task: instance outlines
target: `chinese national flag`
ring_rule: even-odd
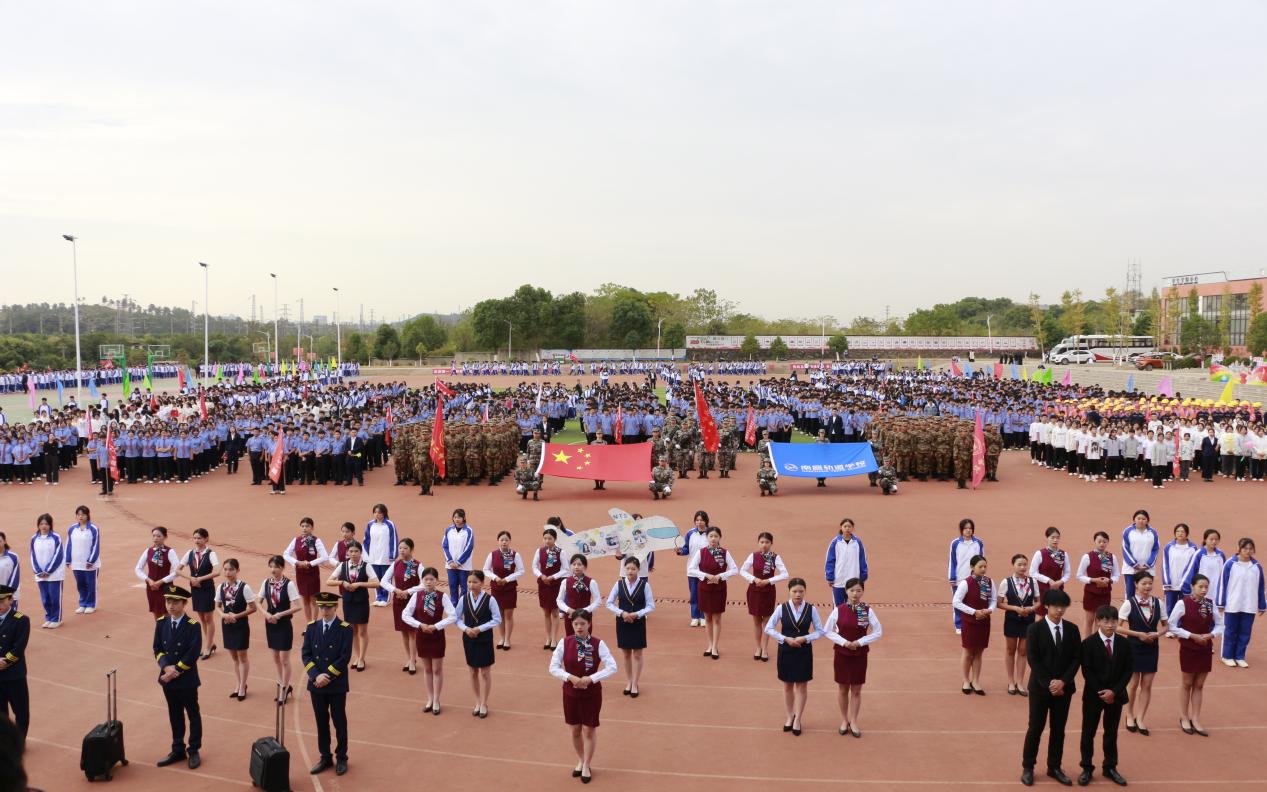
[[[650,466],[651,443],[643,443],[616,445],[574,445],[546,443],[538,473],[566,478],[617,481],[647,481]]]
[[[704,398],[698,381],[695,381],[695,397],[697,413],[702,437],[704,441],[705,449],[708,453],[715,453],[719,447],[720,439],[716,425],[707,403]]]
[[[438,397],[437,402],[437,407],[432,429],[432,434],[429,453],[434,464],[437,475],[443,479],[446,475],[444,432],[444,404],[443,397]]]
[[[1180,449],[1180,434],[1177,430],[1174,434],[1174,457],[1172,463],[1172,474],[1177,480],[1181,472]]]
[[[392,414],[390,403],[387,407],[386,414],[385,443],[390,449],[392,442],[391,438]]]
[[[276,484],[281,480],[284,461],[284,432],[279,428],[272,458],[270,461],[268,473],[269,479]]]
[[[579,361],[578,357],[571,351],[569,351],[569,357],[570,361],[574,363],[578,363]]]
[[[120,478],[117,455],[112,432],[112,427],[108,426],[106,439],[108,462],[108,474],[113,481],[118,481]]]
[[[748,411],[744,439],[745,443],[750,446],[755,446],[757,428],[755,422],[755,413],[754,408],[750,405]]]
[[[977,411],[973,436],[972,464],[971,479],[973,489],[977,488],[986,475],[985,466],[985,443],[981,411]]]

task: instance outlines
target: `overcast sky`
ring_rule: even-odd
[[[1163,276],[1216,269],[1247,277],[1267,264],[1267,5],[1261,2],[867,2],[639,0],[628,2],[100,2],[6,3],[0,37],[0,302],[71,301],[71,259],[61,233],[79,234],[80,292],[88,302],[126,292],[142,304],[203,304],[201,261],[210,262],[212,312],[247,315],[252,292],[272,312],[271,270],[278,273],[282,303],[306,299],[306,314],[333,312],[332,286],[341,289],[344,316],[457,311],[527,281],[554,291],[590,290],[604,281],[683,292],[706,286],[762,316],[881,316],[967,295],[1056,298],[1067,287],[1093,294],[1124,285],[1127,260],[1141,260],[1146,290]]]

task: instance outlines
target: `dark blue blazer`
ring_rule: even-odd
[[[197,621],[187,616],[182,616],[178,627],[173,628],[171,616],[163,616],[156,621],[153,648],[160,672],[168,666],[176,666],[179,672],[177,677],[164,684],[164,687],[174,690],[193,689],[200,685],[197,664],[202,648],[201,630]]]
[[[307,688],[310,692],[327,693],[346,693],[349,689],[347,673],[351,658],[353,643],[353,628],[346,622],[335,619],[324,635],[322,621],[318,620],[309,623],[305,631],[301,655],[309,681]],[[322,672],[331,676],[331,682],[323,688],[314,687],[313,682]]]

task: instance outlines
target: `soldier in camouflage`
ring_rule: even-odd
[[[768,456],[761,458],[761,466],[756,475],[760,493],[762,497],[775,495],[777,491],[777,475],[771,464],[771,461]]]
[[[723,421],[720,434],[720,441],[717,454],[719,475],[720,478],[729,478],[728,472],[735,469],[736,458],[741,441],[740,435],[735,421],[728,415]]]
[[[673,465],[678,472],[679,479],[687,479],[691,464],[692,454],[698,434],[691,419],[687,418],[683,422],[674,439],[674,456]]]
[[[877,484],[884,495],[888,495],[897,491],[897,472],[890,458],[885,457],[883,463],[876,472]]]
[[[986,481],[997,481],[997,469],[1002,447],[1002,437],[996,425],[989,425],[984,431],[985,443],[985,460]]]
[[[414,446],[415,468],[420,489],[419,495],[432,495],[432,488],[435,476],[435,465],[430,453],[432,426],[428,420],[417,425],[418,431]]]
[[[468,487],[477,484],[483,475],[484,453],[484,436],[477,425],[468,425],[464,447],[464,472]]]
[[[528,459],[527,455],[520,455],[515,473],[516,492],[520,494],[522,499],[526,499],[530,492],[534,501],[539,500],[538,494],[539,486],[539,477],[534,469],[530,469],[528,465]]]
[[[653,494],[655,500],[666,498],[671,494],[674,481],[674,472],[668,465],[668,456],[662,456],[658,464],[651,472],[651,480],[648,487]]]

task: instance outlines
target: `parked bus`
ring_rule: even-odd
[[[1152,352],[1155,348],[1153,336],[1105,335],[1076,335],[1064,338],[1050,350],[1046,357],[1051,363],[1124,362],[1145,353]]]

